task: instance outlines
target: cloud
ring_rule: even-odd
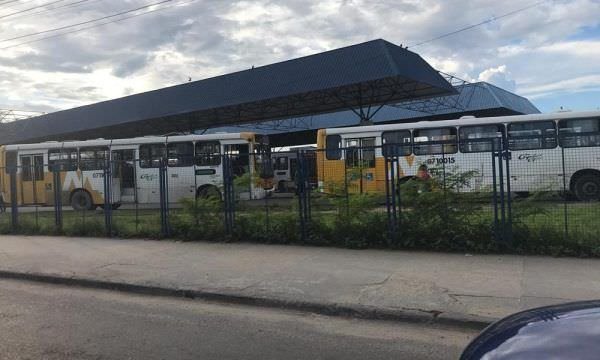
[[[181,83],[191,77],[195,80],[327,50],[377,38],[409,46],[522,7],[521,1],[465,0],[448,1],[434,0],[247,0],[240,1],[198,0],[185,5],[78,33],[0,51],[0,107],[61,109]],[[517,93],[538,98],[566,91],[586,91],[594,87],[595,75],[599,74],[600,39],[594,38],[573,40],[584,29],[594,29],[600,25],[600,2],[589,0],[554,0],[497,21],[435,41],[411,48],[437,68],[469,80],[484,80]],[[4,39],[100,17],[147,4],[145,0],[103,1],[92,0],[80,6],[16,19],[6,18],[0,23],[0,47],[18,43]],[[44,0],[34,0],[28,3],[43,4]],[[8,11],[0,7],[0,16]]]
[[[478,80],[488,82],[509,91],[514,91],[516,86],[515,81],[511,79],[508,71],[506,65],[501,65],[494,68],[488,68],[481,72],[478,76]]]

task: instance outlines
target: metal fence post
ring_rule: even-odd
[[[63,227],[62,206],[62,190],[60,184],[61,183],[60,176],[60,169],[52,169],[53,177],[54,202],[55,220],[55,224],[57,232],[61,232]]]
[[[344,153],[344,161],[343,159],[344,167],[344,190],[346,209],[346,216],[349,216],[349,185],[347,167],[347,156],[348,154],[347,149],[343,149]]]
[[[494,236],[497,241],[499,240],[499,231],[498,202],[497,176],[496,159],[496,154],[495,143],[492,139],[491,165],[492,163],[492,189],[493,187],[492,195],[492,199],[494,214],[494,224],[493,226]]]
[[[384,155],[385,186],[386,196],[386,204],[388,224],[388,230],[389,243],[391,244],[396,237],[396,222],[395,193],[394,165],[393,158],[388,157]]]
[[[563,185],[563,195],[564,229],[564,234],[563,234],[565,243],[568,239],[568,211],[567,198],[568,196],[566,180],[565,159],[565,151],[563,146],[561,146],[562,169]]]
[[[105,224],[105,228],[107,237],[111,237],[112,235],[112,176],[111,165],[110,161],[106,167],[105,166],[104,173],[104,206]]]
[[[508,142],[505,133],[502,136],[502,145],[503,149],[502,153],[504,162],[506,166],[506,226],[506,230],[505,237],[504,241],[512,243],[513,234],[512,213],[511,183],[510,172],[510,166],[511,154],[508,146]]]
[[[297,177],[296,175],[298,197],[299,205],[299,212],[301,232],[301,240],[306,241],[308,232],[307,229],[309,225],[309,215],[310,211],[309,210],[308,193],[309,189],[307,189],[307,169],[306,158],[304,152],[298,150],[297,155]]]
[[[235,201],[235,197],[233,179],[233,172],[231,160],[229,156],[225,154],[222,161],[223,167],[224,195],[224,219],[225,231],[228,236],[233,234],[234,221]]]
[[[500,215],[501,237],[503,243],[506,239],[506,222],[505,189],[504,161],[503,158],[503,151],[502,146],[497,154],[498,158],[498,174],[499,186],[500,208]]]
[[[10,176],[11,211],[11,228],[13,232],[18,231],[18,210],[17,187],[17,183],[16,179],[17,169],[15,168],[10,168],[9,176]]]
[[[166,170],[167,164],[165,159],[161,159],[159,166],[159,194],[160,206],[161,228],[161,232],[162,236],[166,237],[170,236],[170,232],[168,220],[168,198],[167,169]]]

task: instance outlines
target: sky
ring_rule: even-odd
[[[435,68],[470,81],[486,81],[528,98],[543,112],[552,112],[561,108],[573,110],[600,110],[600,0],[551,0],[538,2],[483,0],[283,0],[277,1],[171,0],[125,15],[129,16],[152,10],[149,14],[61,36],[55,35],[79,29],[90,24],[53,31],[48,31],[161,2],[157,0],[0,0],[0,109],[19,109],[51,112],[168,86],[268,64],[379,38],[404,46],[419,54]],[[417,46],[412,45],[487,20],[481,26]],[[534,4],[531,8],[503,18],[499,16]],[[112,16],[105,21],[121,18]]]

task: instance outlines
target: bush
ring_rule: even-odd
[[[181,240],[237,241],[276,244],[302,244],[318,246],[333,246],[358,249],[371,248],[409,249],[482,253],[494,252],[564,256],[600,256],[600,228],[597,218],[600,213],[600,203],[561,203],[557,206],[556,195],[542,189],[531,193],[529,197],[512,200],[512,223],[503,228],[494,224],[491,191],[473,192],[464,191],[478,174],[474,172],[461,172],[456,168],[445,169],[431,168],[432,177],[426,181],[414,179],[401,184],[396,195],[402,205],[398,217],[397,229],[393,236],[389,229],[390,224],[381,194],[349,194],[343,184],[329,184],[334,191],[330,194],[311,193],[312,215],[302,232],[297,200],[265,202],[269,209],[268,215],[261,202],[237,202],[232,234],[225,233],[223,203],[217,199],[186,199],[182,201],[182,209],[172,209],[169,218],[172,236]],[[62,234],[77,236],[105,236],[103,216],[82,217],[72,212],[65,212],[63,230],[58,233],[54,225],[54,213],[28,213],[19,214],[19,228],[12,230],[9,214],[0,214],[0,233],[39,234]],[[158,210],[141,210],[135,213],[114,211],[113,236],[161,238],[160,218]],[[504,231],[505,242],[496,241],[502,237],[496,231]],[[349,172],[350,180],[355,181],[355,173]],[[245,183],[250,177],[236,180]],[[565,220],[569,226],[565,230]]]
[[[172,235],[185,240],[221,240],[224,235],[223,214],[222,205],[219,199],[212,198],[204,199],[182,199],[183,209],[177,212],[173,212],[170,217],[170,223]]]
[[[447,171],[444,177],[436,173],[437,168],[430,171],[437,175],[428,180],[413,179],[406,182],[400,186],[400,197],[403,205],[403,209],[400,219],[400,230],[394,242],[394,247],[405,248],[429,249],[445,251],[465,251],[488,252],[497,250],[497,246],[494,240],[490,216],[473,216],[482,212],[482,204],[479,193],[459,191],[469,185],[476,172],[468,172],[464,173]]]

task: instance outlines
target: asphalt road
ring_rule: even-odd
[[[194,300],[155,297],[7,280],[0,280],[0,358],[4,360],[23,359],[311,359],[456,359],[461,350],[474,335],[476,331],[436,326],[380,321],[371,321],[321,316],[280,310],[210,303]]]

